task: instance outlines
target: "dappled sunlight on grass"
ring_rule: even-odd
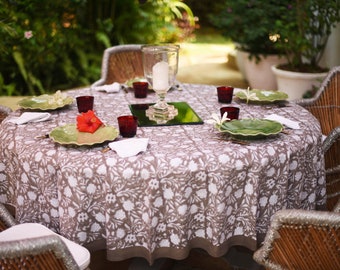
[[[198,64],[205,63],[222,63],[227,61],[228,54],[233,53],[234,49],[234,45],[232,43],[220,44],[215,44],[181,43],[180,47],[179,63],[180,67],[200,63]]]
[[[246,88],[247,84],[237,68],[235,56],[235,47],[233,43],[229,42],[226,42],[222,44],[218,43],[180,43],[179,68],[177,79],[182,82],[187,83],[217,85],[232,85],[235,87]]]
[[[215,29],[206,27],[196,30],[194,34],[195,38],[190,42],[185,42],[180,44],[179,67],[186,66],[197,64],[212,63],[224,63],[228,61],[228,55],[233,53],[235,49],[234,43],[225,38]]]

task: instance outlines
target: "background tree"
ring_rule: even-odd
[[[53,92],[59,89],[66,89],[88,85],[100,77],[101,60],[104,49],[117,44],[134,43],[178,42],[188,37],[188,31],[180,27],[178,23],[184,13],[192,28],[194,21],[191,9],[180,0],[153,0],[140,4],[138,0],[71,0],[67,1],[61,0],[48,1],[34,0],[0,0],[0,35],[1,39],[0,48],[1,65],[0,70],[0,95],[35,95],[47,92]]]

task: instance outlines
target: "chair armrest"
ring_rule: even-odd
[[[253,255],[254,260],[269,269],[314,269],[323,268],[319,265],[324,265],[326,269],[339,269],[340,263],[340,258],[338,253],[340,246],[340,213],[334,212],[291,209],[292,210],[281,210],[275,213],[272,220],[271,225],[267,233],[262,246]],[[318,258],[318,266],[315,265],[315,258]]]
[[[327,152],[332,145],[340,136],[340,126],[338,126],[332,130],[331,131],[327,136],[323,143],[323,151],[326,152]]]

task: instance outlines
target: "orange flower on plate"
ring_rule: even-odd
[[[77,118],[77,129],[81,132],[85,132],[94,133],[97,129],[103,125],[103,122],[96,116],[92,110],[90,110],[85,113],[81,113],[81,115],[78,115]]]

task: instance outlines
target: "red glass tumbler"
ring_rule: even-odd
[[[216,88],[218,89],[217,90],[218,100],[220,103],[230,103],[232,102],[233,92],[234,88],[230,86],[220,86]]]
[[[119,131],[121,136],[124,137],[133,137],[136,135],[137,127],[137,117],[130,115],[122,115],[124,116],[120,116],[116,119],[118,120]]]
[[[146,98],[147,96],[148,86],[148,82],[139,81],[137,82],[133,82],[134,94],[136,98]]]
[[[93,110],[94,98],[94,96],[79,96],[75,98],[77,99],[76,100],[79,113],[86,112],[89,110]]]
[[[221,107],[220,110],[221,117],[223,117],[224,113],[227,113],[227,117],[231,120],[240,118],[239,117],[239,114],[240,108],[236,107],[231,107],[231,106],[229,107]]]

